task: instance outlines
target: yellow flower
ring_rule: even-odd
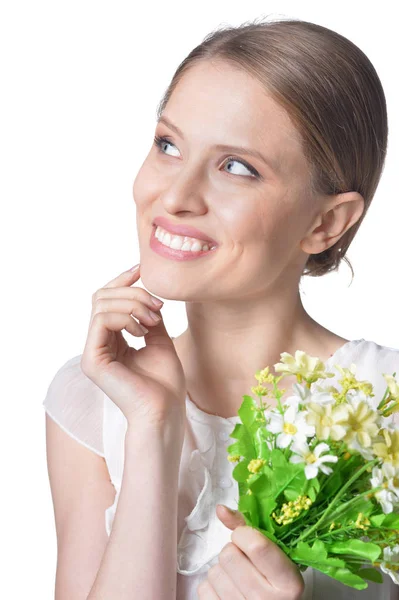
[[[286,352],[281,353],[280,355],[282,362],[274,364],[275,372],[281,372],[285,375],[296,375],[299,383],[305,380],[310,384],[322,378],[334,377],[333,373],[326,372],[324,363],[317,357],[313,357],[307,354],[303,351],[297,350],[294,357],[290,354]]]
[[[339,381],[342,388],[340,392],[332,394],[334,397],[337,404],[343,402],[344,404],[347,400],[347,392],[350,390],[358,390],[362,392],[367,396],[373,397],[373,385],[367,381],[360,381],[356,379],[356,364],[352,363],[350,368],[344,368],[337,364],[334,365],[341,373],[343,377]]]
[[[233,463],[236,462],[240,462],[241,456],[242,455],[228,455],[227,458],[227,460]]]
[[[318,404],[311,402],[309,405],[309,412],[306,419],[308,424],[315,426],[316,435],[319,440],[325,440],[329,438],[335,441],[341,440],[346,435],[348,427],[348,419],[349,413],[347,404],[341,404],[337,405],[329,404]]]
[[[280,516],[275,512],[272,513],[274,520],[279,524],[285,525],[290,523],[304,511],[308,510],[312,504],[312,500],[307,496],[301,495],[294,501],[290,501],[282,505],[280,511]]]
[[[266,460],[262,459],[252,459],[248,465],[247,467],[250,472],[252,473],[256,473],[260,471],[266,462]]]
[[[344,439],[345,442],[349,444],[355,440],[364,448],[372,446],[372,439],[378,434],[378,427],[375,420],[378,418],[378,413],[372,410],[366,402],[361,401],[353,404],[349,402],[347,406],[349,412],[347,421],[349,426],[347,433]]]
[[[357,519],[355,523],[355,527],[361,529],[366,530],[371,524],[369,520],[363,513],[359,512]]]
[[[259,383],[272,383],[273,377],[273,375],[269,374],[269,367],[267,367],[262,370],[256,372],[255,377]]]
[[[251,392],[255,395],[261,396],[265,396],[268,395],[268,390],[261,385],[257,385],[259,386],[252,386],[251,388]]]
[[[265,384],[271,384],[272,386],[277,385],[282,378],[281,376],[279,377],[270,373],[269,372],[269,367],[267,367],[262,370],[258,370],[255,374],[255,377],[260,385],[250,387],[252,392],[252,393],[259,396],[265,396],[270,395],[271,391],[265,387]],[[280,390],[282,395],[286,390]]]
[[[391,395],[393,400],[399,401],[399,384],[393,376],[383,373],[383,377],[384,377],[387,383],[389,389],[390,395]]]
[[[392,432],[383,428],[382,432],[385,442],[378,442],[373,445],[373,450],[375,455],[383,459],[384,463],[391,463],[395,467],[399,467],[399,431],[397,430]]]

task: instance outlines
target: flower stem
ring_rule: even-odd
[[[372,494],[378,493],[380,491],[385,488],[382,486],[377,487],[372,489],[374,491],[367,490],[364,492],[359,494],[354,498],[345,503],[340,505],[337,509],[330,517],[333,521],[344,512],[350,508],[360,499],[361,499],[365,496]]]
[[[311,535],[322,523],[330,513],[332,513],[333,509],[344,494],[347,490],[360,476],[360,475],[370,467],[377,463],[381,459],[377,458],[375,460],[369,461],[362,466],[347,482],[341,489],[338,493],[334,499],[324,512],[319,519],[313,526],[306,530],[298,537],[297,542],[303,541]]]

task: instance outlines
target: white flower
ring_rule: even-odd
[[[311,402],[315,402],[321,404],[334,403],[335,401],[331,394],[320,388],[320,391],[312,391],[307,385],[303,384],[295,383],[292,387],[294,393],[290,396],[284,401],[284,406],[293,406],[298,407],[299,404],[302,404],[305,408]]]
[[[313,436],[315,432],[315,428],[306,423],[306,411],[299,411],[297,404],[293,404],[287,408],[283,414],[274,409],[270,413],[270,421],[266,428],[273,433],[278,435],[276,439],[276,445],[280,448],[287,448],[292,441],[306,441],[306,436]]]
[[[294,408],[297,412],[299,409],[299,404],[301,403],[301,399],[297,396],[293,395],[284,400],[284,407],[288,408],[290,407],[294,407]]]
[[[376,493],[375,496],[378,501],[381,505],[382,509],[385,514],[390,514],[393,510],[394,495],[393,492],[387,489],[383,489]],[[382,486],[385,482],[383,470],[375,466],[372,471],[372,477],[370,480],[371,485],[373,488]]]
[[[380,398],[375,395],[371,396],[367,395],[363,390],[355,389],[349,389],[346,395],[348,402],[352,405],[354,409],[357,409],[359,404],[364,401],[373,411],[377,411],[378,404],[380,403]]]
[[[306,385],[302,385],[298,383],[294,383],[292,387],[293,391],[293,394],[283,401],[284,407],[289,407],[294,406],[297,411],[299,408],[299,404],[306,404],[310,396],[310,390]]]
[[[390,563],[399,563],[399,545],[396,545],[392,548],[386,547],[383,551],[383,557],[384,559],[381,563],[381,570],[390,576],[394,583],[399,584],[399,576],[398,565],[393,565]],[[394,567],[394,570],[393,570],[388,567]]]
[[[375,456],[371,450],[372,449],[362,447],[359,443],[355,437],[350,444],[349,447],[353,450],[354,450],[358,453],[366,460],[371,460],[375,458]]]
[[[383,463],[382,468],[374,467],[372,471],[372,477],[370,480],[372,487],[377,487],[384,486],[384,489],[376,493],[375,496],[380,503],[385,514],[393,512],[394,508],[397,508],[399,504],[399,470],[390,463]]]
[[[382,467],[382,471],[387,481],[388,487],[399,499],[399,469],[394,467],[391,463],[384,463]]]
[[[395,421],[394,414],[392,414],[387,417],[385,417],[381,415],[379,417],[378,422],[380,429],[386,429],[392,432],[393,432],[397,429],[397,425]]]
[[[322,453],[330,450],[329,446],[324,442],[320,443],[311,451],[307,443],[300,443],[294,442],[291,449],[295,454],[289,458],[291,463],[306,463],[305,470],[305,475],[308,480],[316,477],[319,470],[327,475],[331,473],[332,469],[323,464],[327,462],[338,462],[338,457],[333,455],[327,455],[321,456]]]
[[[328,389],[325,389],[320,386],[318,386],[312,390],[307,399],[307,405],[310,403],[316,403],[320,405],[335,404],[335,400]]]

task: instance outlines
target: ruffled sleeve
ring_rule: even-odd
[[[184,486],[185,493],[190,496],[190,503],[193,508],[184,518],[184,526],[178,541],[177,564],[177,572],[182,575],[191,575],[206,573],[209,567],[218,562],[218,555],[225,544],[231,541],[231,530],[224,525],[218,518],[216,514],[216,503],[223,503],[236,508],[238,497],[238,484],[232,477],[232,471],[234,467],[227,459],[226,445],[232,443],[232,439],[228,442],[234,424],[226,419],[211,416],[201,411],[188,401],[187,408],[195,448],[188,457]]]
[[[104,396],[103,391],[90,380],[82,371],[80,365],[82,355],[81,354],[66,361],[55,374],[48,388],[45,399],[42,404],[47,414],[67,433],[74,439],[100,456],[104,458],[103,439],[103,404]]]

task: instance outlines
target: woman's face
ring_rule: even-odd
[[[293,284],[296,288],[308,255],[301,249],[300,242],[309,233],[317,213],[317,207],[308,194],[309,182],[309,169],[304,157],[299,136],[284,110],[269,97],[258,82],[226,62],[201,62],[186,73],[175,89],[156,127],[155,135],[167,137],[160,147],[152,146],[135,179],[133,187],[140,251],[141,279],[149,291],[165,298],[187,301],[228,300],[260,296],[267,290]],[[218,242],[217,249],[195,260],[179,261],[161,256],[150,247],[153,219],[158,216],[165,217],[174,224],[194,226]],[[216,148],[221,145],[240,146],[255,151],[265,158],[240,151]]]

